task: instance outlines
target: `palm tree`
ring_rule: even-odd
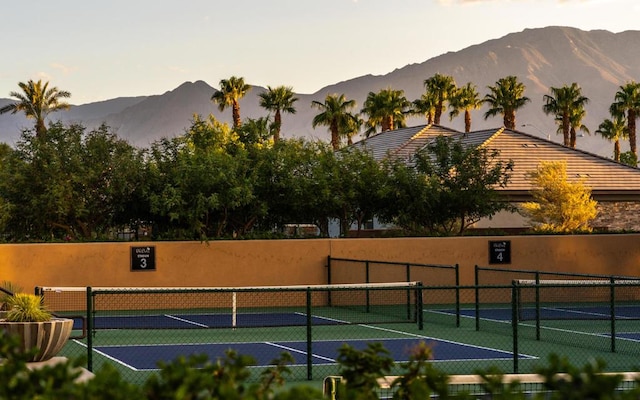
[[[29,80],[26,84],[22,82],[17,83],[24,93],[14,92],[10,92],[10,96],[14,97],[19,101],[0,108],[0,114],[11,112],[13,114],[20,112],[24,112],[27,118],[31,118],[35,119],[35,124],[36,136],[40,137],[46,133],[45,119],[49,113],[70,108],[68,103],[61,101],[61,99],[71,97],[70,92],[60,90],[56,87],[48,88],[48,82],[37,81]]]
[[[417,99],[412,102],[413,107],[411,113],[417,115],[424,115],[427,120],[427,124],[431,125],[433,122],[436,104],[436,100],[432,93],[423,93],[420,99]]]
[[[575,148],[576,142],[575,131],[576,125],[581,125],[581,116],[576,124],[572,124],[571,121],[572,114],[576,119],[580,114],[585,115],[584,107],[590,100],[582,95],[580,86],[573,82],[570,86],[565,85],[559,88],[555,87],[550,88],[551,94],[542,96],[544,101],[543,110],[547,115],[553,114],[563,135],[563,145]]]
[[[590,133],[589,129],[582,123],[582,120],[586,114],[586,111],[583,107],[573,109],[569,117],[570,127],[570,138],[569,147],[576,148],[577,130],[583,131],[588,134]]]
[[[449,115],[450,115],[450,120],[459,115],[461,111],[464,111],[465,133],[471,132],[471,115],[470,111],[474,109],[478,109],[482,106],[483,102],[479,97],[476,86],[469,82],[464,86],[456,90],[454,95],[450,98],[449,102],[452,109]]]
[[[620,159],[620,140],[628,137],[627,130],[626,119],[624,114],[612,114],[611,119],[605,119],[599,126],[596,132],[606,139],[614,142],[614,160],[619,163]]]
[[[234,128],[238,128],[241,124],[239,100],[246,95],[251,88],[252,87],[244,82],[244,78],[232,76],[230,79],[222,79],[220,82],[220,90],[214,93],[211,98],[212,101],[217,104],[220,111],[224,111],[226,107],[231,106],[232,110],[233,124]]]
[[[366,124],[369,128],[365,133],[367,137],[375,132],[377,127],[381,127],[382,132],[406,126],[406,115],[411,104],[406,98],[403,90],[394,90],[389,88],[380,90],[379,93],[369,92],[361,112],[368,115],[368,120]]]
[[[293,87],[281,86],[273,88],[271,86],[267,86],[267,91],[259,94],[260,100],[260,106],[269,111],[274,111],[274,142],[279,141],[281,126],[281,112],[295,114],[296,110],[293,104],[299,99],[293,95]]]
[[[435,75],[425,80],[424,85],[428,93],[432,94],[436,101],[434,113],[434,123],[439,125],[444,106],[444,102],[449,101],[456,91],[456,84],[453,77],[436,73]]]
[[[627,123],[628,127],[627,131],[629,139],[631,152],[637,156],[636,125],[636,120],[640,114],[640,84],[633,81],[619,87],[619,91],[615,95],[614,103],[610,106],[610,111],[612,115],[626,112],[627,116]]]
[[[360,116],[360,114],[355,114],[352,119],[347,119],[346,124],[342,125],[339,133],[339,138],[345,138],[347,141],[347,145],[353,145],[353,136],[359,133],[360,129],[365,122]]]
[[[311,106],[319,109],[322,112],[313,117],[312,124],[314,128],[319,125],[323,125],[327,126],[331,134],[331,144],[334,150],[338,150],[340,146],[340,133],[345,131],[347,127],[355,117],[350,111],[356,106],[355,100],[347,100],[344,94],[339,95],[334,94],[326,96],[324,103],[313,100]]]
[[[498,114],[502,114],[505,128],[510,129],[515,129],[516,123],[516,111],[524,106],[530,99],[524,96],[525,85],[518,81],[517,77],[513,76],[508,76],[498,80],[495,86],[488,86],[491,92],[485,96],[483,102],[489,104],[490,108],[484,115],[485,120]]]

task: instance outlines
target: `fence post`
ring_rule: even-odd
[[[310,382],[313,378],[312,365],[313,365],[312,334],[312,317],[311,302],[312,304],[311,288],[307,286],[306,295],[306,306],[307,318],[306,322],[307,326],[307,361],[307,378]]]
[[[456,327],[460,327],[461,318],[460,313],[460,289],[459,268],[459,264],[455,263],[455,283],[456,289],[455,287],[456,309]]]
[[[327,284],[332,284],[331,263],[331,255],[327,256]],[[330,290],[327,295],[327,303],[330,308],[332,305],[332,298],[331,296],[332,294]]]
[[[615,281],[614,277],[610,277],[610,312],[611,334],[611,352],[616,352],[616,323],[615,300]]]
[[[479,331],[480,329],[479,302],[479,269],[478,265],[475,265],[475,323],[476,331]]]
[[[518,374],[518,313],[517,306],[519,302],[518,295],[519,297],[519,292],[517,289],[517,281],[514,280],[512,283],[512,326],[513,348],[513,373]]]
[[[92,308],[93,310],[92,301],[92,292],[91,287],[86,287],[86,305],[87,333],[87,369],[93,373],[93,356],[92,358],[93,350],[93,333],[94,328],[93,319],[91,313]]]
[[[535,276],[535,281],[536,285],[535,290],[535,307],[536,329],[536,340],[540,341],[541,330],[540,325],[541,327],[540,302],[540,275],[539,271],[536,271]]]
[[[423,289],[422,282],[418,282],[417,285],[416,300],[417,320],[418,324],[418,328],[419,330],[423,330],[424,326],[423,316],[424,318],[423,303],[424,299],[423,298]]]
[[[369,260],[365,261],[365,281],[366,283],[370,283],[370,271]],[[366,312],[369,313],[370,311],[370,293],[368,289],[365,290],[366,300]]]
[[[410,321],[411,317],[411,291],[407,289],[406,297],[407,295],[407,317]],[[406,278],[406,282],[409,283],[410,281],[411,276],[410,271],[410,264],[407,263],[405,266]]]

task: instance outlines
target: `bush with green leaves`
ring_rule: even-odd
[[[249,368],[255,364],[254,358],[229,350],[225,356],[213,361],[202,355],[179,358],[169,363],[161,363],[159,373],[150,377],[145,383],[139,386],[127,382],[112,365],[106,364],[90,379],[79,382],[83,360],[73,360],[31,370],[27,366],[27,355],[17,351],[17,339],[0,332],[0,399],[49,399],[134,400],[138,399],[159,400],[223,399],[228,400],[319,400],[325,398],[320,390],[305,384],[283,387],[289,372],[287,365],[294,360],[285,352],[263,371],[258,382],[249,381]],[[622,378],[619,374],[603,374],[604,362],[594,361],[581,368],[571,365],[566,358],[551,356],[548,366],[539,367],[537,373],[545,378],[545,388],[551,392],[534,395],[527,394],[519,383],[502,384],[502,373],[495,369],[478,372],[484,381],[483,386],[487,398],[498,399],[637,399],[640,395],[640,389],[622,391],[616,390]],[[374,400],[379,398],[380,380],[391,372],[395,365],[388,352],[380,343],[370,343],[365,350],[357,350],[347,344],[340,348],[338,359],[342,380],[337,389],[337,398],[352,400]],[[474,397],[465,393],[449,394],[448,375],[436,369],[431,361],[431,350],[425,342],[414,348],[408,362],[401,365],[402,373],[392,381],[393,399],[405,400],[437,398],[442,399],[469,399]]]
[[[24,293],[14,293],[14,294],[5,298],[6,303],[8,306],[6,320],[10,322],[38,322],[49,321],[52,317],[51,312],[46,309],[42,302],[42,297],[34,294]]]

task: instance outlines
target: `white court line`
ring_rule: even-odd
[[[345,324],[349,324],[349,322],[348,321],[336,319],[328,317],[319,316],[315,315],[311,315],[312,318],[315,318],[333,322]],[[307,313],[297,312],[292,313],[296,315],[301,315],[306,317]]]
[[[286,346],[271,342],[263,342],[266,344],[286,350],[294,352],[305,355],[309,354],[305,351],[300,350]],[[312,357],[315,357],[326,361],[335,362],[336,360],[326,357],[318,355],[311,353]]]
[[[127,368],[136,372],[141,371],[141,370],[134,367],[128,364],[123,362],[119,359],[111,356],[99,350],[94,346],[93,349],[94,352]],[[87,346],[84,344],[75,339],[72,341],[86,348]]]
[[[198,323],[194,321],[192,321],[175,316],[167,314],[165,314],[162,316],[169,318],[183,322],[197,326],[207,328],[209,328],[209,326],[205,324]]]

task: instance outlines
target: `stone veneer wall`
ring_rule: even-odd
[[[597,228],[605,228],[610,231],[640,231],[640,203],[636,202],[598,202],[598,215],[591,225]]]

